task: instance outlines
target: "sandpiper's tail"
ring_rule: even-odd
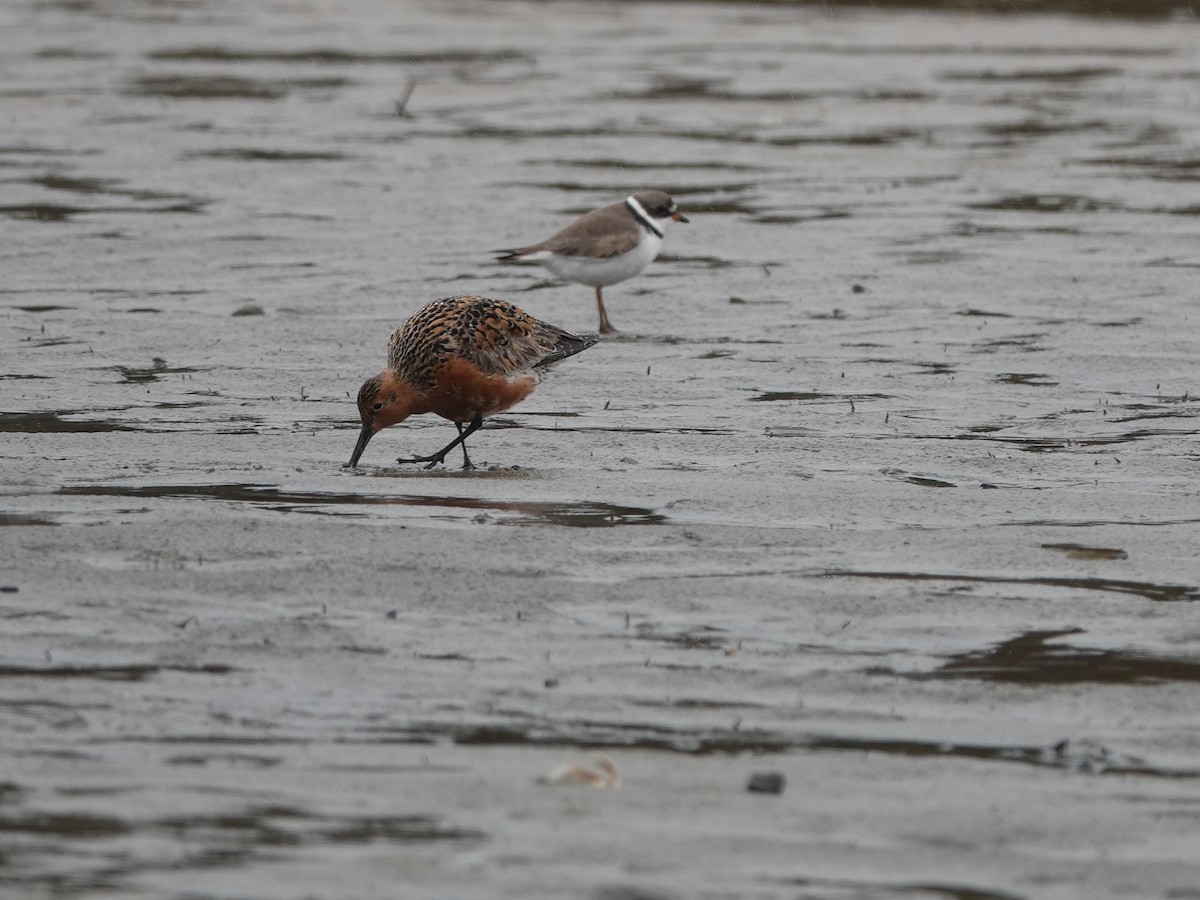
[[[595,333],[580,335],[565,331],[559,331],[556,336],[554,349],[535,364],[533,368],[544,368],[583,351],[597,344],[601,339],[601,335]]]

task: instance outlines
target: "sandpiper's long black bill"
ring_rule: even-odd
[[[358,461],[375,432],[369,424],[364,424],[360,434],[351,458],[345,467],[355,467]]]

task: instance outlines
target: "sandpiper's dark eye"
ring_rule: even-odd
[[[383,406],[382,402],[377,402],[372,406],[373,410],[377,412],[381,410]]]

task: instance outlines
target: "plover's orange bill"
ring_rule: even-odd
[[[455,446],[462,445],[464,469],[473,468],[464,441],[481,426],[483,418],[506,410],[527,397],[535,388],[547,367],[598,343],[599,335],[578,335],[543,322],[506,301],[475,296],[461,296],[435,300],[418,311],[389,338],[388,368],[365,382],[356,398],[363,427],[347,467],[355,467],[374,434],[415,414],[433,413],[455,422],[459,436],[432,456],[397,460],[401,463],[426,463],[428,469],[442,461]]]
[[[660,253],[666,225],[671,222],[688,222],[670,195],[662,191],[646,191],[629,196],[623,201],[587,213],[547,240],[522,248],[497,252],[501,261],[535,260],[560,278],[594,287],[599,316],[599,331],[606,334],[616,331],[607,316],[602,296],[602,288],[628,279],[644,270]]]

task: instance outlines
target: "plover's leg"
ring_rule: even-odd
[[[617,329],[612,325],[607,315],[604,303],[602,297],[602,288],[598,286],[595,290],[597,304],[599,315],[599,332],[602,334],[609,334],[616,333]]]

